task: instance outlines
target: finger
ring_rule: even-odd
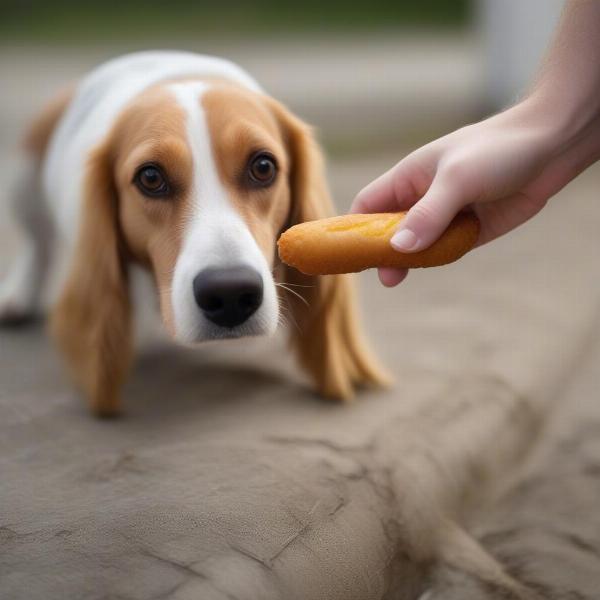
[[[447,180],[437,177],[427,192],[409,211],[402,221],[398,230],[391,239],[391,244],[397,251],[408,253],[420,251],[428,247],[441,236],[457,213],[468,203],[468,199],[457,187],[450,185]]]
[[[358,193],[351,206],[350,213],[393,212],[407,208],[416,202],[419,196],[418,190],[421,186],[425,190],[429,185],[431,181],[423,181],[423,176],[416,165],[416,159],[410,155],[369,184]]]
[[[408,274],[408,269],[379,268],[378,271],[378,275],[381,283],[386,287],[393,287],[397,285],[403,281]]]
[[[395,195],[393,181],[393,169],[392,168],[370,183],[358,193],[353,202],[350,209],[349,213],[362,213],[385,212],[391,210],[395,203]]]

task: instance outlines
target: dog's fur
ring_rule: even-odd
[[[51,330],[93,411],[104,416],[119,412],[119,390],[127,374],[132,354],[128,268],[133,262],[150,269],[157,287],[163,323],[175,339],[187,344],[229,337],[273,334],[280,320],[280,301],[276,286],[283,283],[292,293],[284,297],[291,311],[293,341],[300,361],[324,396],[348,400],[357,385],[384,383],[387,379],[367,349],[358,328],[353,288],[346,276],[306,277],[277,263],[275,242],[282,230],[293,224],[332,215],[332,205],[324,175],[320,151],[309,128],[268,95],[239,67],[221,59],[179,52],[149,52],[125,56],[98,67],[76,87],[50,104],[31,127],[25,144],[30,160],[15,195],[15,210],[28,236],[28,246],[0,291],[0,321],[24,320],[37,311],[56,232],[66,244],[70,265],[51,313]],[[192,280],[202,269],[247,265],[260,273],[265,291],[261,306],[246,322],[229,330],[215,325],[204,318],[193,300]],[[148,199],[131,183],[139,166],[150,161],[161,166],[176,190],[170,199]],[[252,189],[240,181],[252,153],[267,150],[277,159],[278,176],[269,188]]]

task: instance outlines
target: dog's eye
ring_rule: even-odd
[[[262,186],[269,186],[274,180],[277,173],[277,165],[273,156],[264,152],[256,155],[252,158],[249,164],[248,171],[249,177],[252,183]]]
[[[160,168],[154,165],[143,165],[137,172],[134,178],[134,182],[138,188],[144,195],[152,197],[163,197],[168,195],[170,191],[169,185],[167,180]]]

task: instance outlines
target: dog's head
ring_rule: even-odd
[[[298,177],[322,178],[318,151],[307,128],[282,107],[268,97],[233,84],[221,82],[181,81],[155,87],[138,96],[123,112],[102,148],[97,151],[87,183],[92,188],[105,178],[108,164],[118,227],[124,251],[152,269],[159,292],[162,317],[168,329],[179,342],[192,343],[215,339],[274,333],[279,319],[279,305],[274,276],[276,239],[287,224],[301,216],[315,218],[330,213],[330,204],[322,189],[315,198],[308,195]]]
[[[276,259],[276,239],[288,225],[332,215],[332,207],[323,172],[321,154],[309,128],[272,98],[228,82],[184,80],[155,85],[135,98],[120,115],[108,136],[92,155],[85,182],[83,218],[77,256],[59,308],[59,321],[93,323],[112,355],[128,346],[129,316],[126,266],[131,259],[151,268],[158,290],[163,321],[174,338],[185,343],[236,337],[273,334],[280,320],[281,298],[276,286],[290,284],[291,294],[287,301],[301,359],[326,395],[348,397],[355,382],[382,380],[358,338],[350,288],[343,277],[307,278],[281,266]]]

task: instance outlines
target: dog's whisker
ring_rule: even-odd
[[[276,287],[277,286],[281,288],[294,295],[308,307],[309,307],[309,302],[300,294],[294,290],[288,288],[285,284],[281,283],[276,283]]]
[[[282,298],[282,302],[280,305],[280,317],[284,317],[285,320],[284,323],[286,325],[290,323],[301,333],[301,329],[294,316],[294,313],[288,303],[287,298]]]
[[[278,325],[284,327],[291,325],[296,328],[301,333],[301,329],[293,316],[292,312],[284,314],[280,313],[278,320]]]
[[[287,282],[284,284],[278,282],[276,285],[288,286],[306,288],[312,288],[317,287],[314,285],[308,285],[296,284],[288,282]]]

